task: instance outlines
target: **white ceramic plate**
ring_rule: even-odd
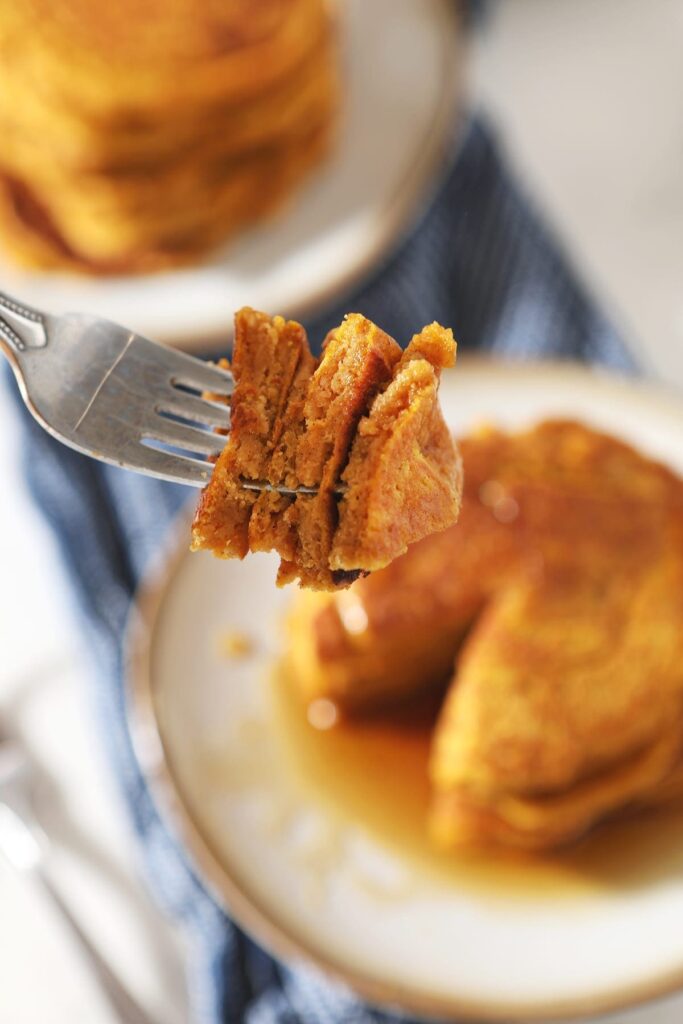
[[[683,830],[680,819],[664,845],[644,846],[631,865],[591,871],[581,858],[548,866],[544,876],[554,884],[535,886],[539,866],[516,865],[513,887],[476,885],[428,871],[383,842],[359,820],[345,821],[304,782],[284,753],[264,678],[265,667],[278,644],[278,622],[290,595],[273,587],[275,564],[270,557],[252,556],[240,564],[186,553],[186,532],[144,589],[130,631],[130,712],[138,754],[161,806],[209,887],[251,933],[281,955],[307,958],[372,998],[396,1002],[413,1010],[486,1020],[587,1014],[629,1005],[683,985]],[[680,402],[655,388],[568,365],[514,366],[466,361],[443,377],[442,398],[448,422],[459,432],[485,418],[514,428],[550,415],[578,417],[623,437],[683,472],[683,411]],[[219,650],[220,635],[235,628],[256,639],[256,654],[243,660],[228,660]],[[639,822],[638,835],[655,825]]]
[[[149,276],[94,279],[26,273],[2,266],[3,287],[12,294],[50,312],[83,311],[110,318],[154,339],[182,343],[184,347],[226,344],[234,310],[246,304],[298,318],[335,296],[371,270],[415,219],[444,160],[452,134],[462,66],[454,0],[344,0],[337,4],[346,90],[339,141],[334,155],[279,216],[247,233],[210,261],[194,268]]]

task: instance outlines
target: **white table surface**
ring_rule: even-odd
[[[683,60],[683,5],[677,0],[503,0],[472,60],[475,90],[503,126],[513,160],[594,290],[624,329],[636,354],[652,373],[683,387]],[[105,765],[87,703],[88,674],[51,539],[24,491],[18,468],[18,444],[9,407],[0,403],[0,718],[24,737],[52,790],[41,811],[55,842],[54,874],[90,932],[139,1000],[164,1024],[180,1024],[189,1018],[184,990],[182,939],[153,905],[140,880],[136,852],[113,781]],[[0,1023],[111,1024],[112,1019],[75,948],[47,906],[0,861]],[[683,997],[610,1018],[616,1024],[678,1024],[683,1018]]]

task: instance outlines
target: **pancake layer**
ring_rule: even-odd
[[[189,0],[126,2],[106,6],[75,0],[58,2],[0,0],[0,126],[4,143],[0,157],[0,238],[17,261],[32,266],[109,274],[155,270],[192,262],[248,225],[277,210],[329,150],[333,136],[339,89],[333,28],[324,0],[276,0],[194,3]]]
[[[207,548],[221,557],[243,557],[249,551],[277,550],[281,558],[278,585],[298,579],[302,586],[321,591],[347,587],[359,576],[386,565],[427,534],[451,525],[458,517],[462,483],[458,451],[447,431],[437,401],[438,376],[442,365],[454,363],[455,347],[451,332],[432,324],[426,331],[439,336],[439,349],[433,351],[434,364],[412,342],[405,354],[394,340],[361,314],[351,314],[327,337],[320,360],[313,359],[302,326],[244,308],[236,318],[232,423],[230,435],[199,505],[193,529],[193,548]],[[313,489],[315,493],[285,494],[248,490],[244,481]],[[404,484],[397,488],[391,474],[396,470],[403,474]]]

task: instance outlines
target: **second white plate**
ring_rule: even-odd
[[[444,162],[453,133],[462,65],[454,0],[344,0],[338,4],[344,95],[340,135],[333,156],[277,217],[247,233],[209,261],[185,270],[139,277],[95,278],[23,273],[2,265],[3,286],[16,297],[52,313],[79,311],[107,317],[149,337],[190,348],[225,347],[231,332],[233,311],[246,304],[272,312],[300,318],[337,295],[371,270],[416,216]]]
[[[651,820],[615,826],[610,843],[622,848],[614,860],[576,854],[543,864],[507,866],[492,886],[478,864],[449,876],[429,871],[378,836],[362,818],[340,819],[324,796],[325,777],[311,787],[286,752],[265,675],[269,661],[281,644],[281,616],[291,594],[274,589],[275,563],[270,557],[251,556],[241,564],[188,554],[185,532],[161,568],[146,584],[131,630],[130,694],[131,721],[142,765],[171,827],[186,846],[201,876],[241,923],[269,948],[284,956],[308,959],[371,998],[438,1015],[493,1020],[585,1014],[628,1005],[680,987],[683,977],[683,815],[668,817],[665,830]],[[683,472],[683,411],[677,401],[654,388],[569,366],[513,367],[465,361],[443,377],[442,400],[449,425],[461,432],[484,418],[514,428],[551,415],[577,417],[617,434]],[[253,637],[256,652],[245,660],[225,659],[219,640],[227,629]]]

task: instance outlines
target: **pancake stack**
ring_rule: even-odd
[[[0,0],[0,241],[17,261],[32,267],[73,269],[94,273],[144,272],[193,262],[246,226],[279,208],[330,149],[338,97],[338,84],[331,19],[325,0],[122,0],[114,5],[81,0]]]
[[[345,588],[360,576],[384,567],[425,536],[454,524],[459,514],[462,479],[459,455],[444,421],[438,399],[440,372],[455,361],[456,347],[451,330],[432,323],[412,338],[405,351],[387,334],[361,314],[351,313],[327,336],[320,359],[313,358],[303,326],[244,307],[236,315],[232,370],[236,384],[231,400],[231,428],[225,448],[200,499],[193,526],[193,549],[206,549],[223,558],[244,557],[250,551],[278,551],[281,560],[277,578],[278,586],[298,579],[302,586],[317,590]],[[272,485],[273,490],[250,490],[243,485],[250,480]]]
[[[288,621],[289,674],[306,699],[329,698],[348,714],[362,714],[370,704],[380,708],[438,685],[447,692],[433,736],[430,770],[432,805],[429,826],[434,843],[449,849],[468,844],[496,844],[543,850],[568,842],[605,818],[683,797],[683,480],[619,441],[575,422],[551,421],[516,436],[490,430],[461,440],[465,482],[460,522],[449,531],[423,540],[390,566],[335,597],[307,593],[296,600]]]

